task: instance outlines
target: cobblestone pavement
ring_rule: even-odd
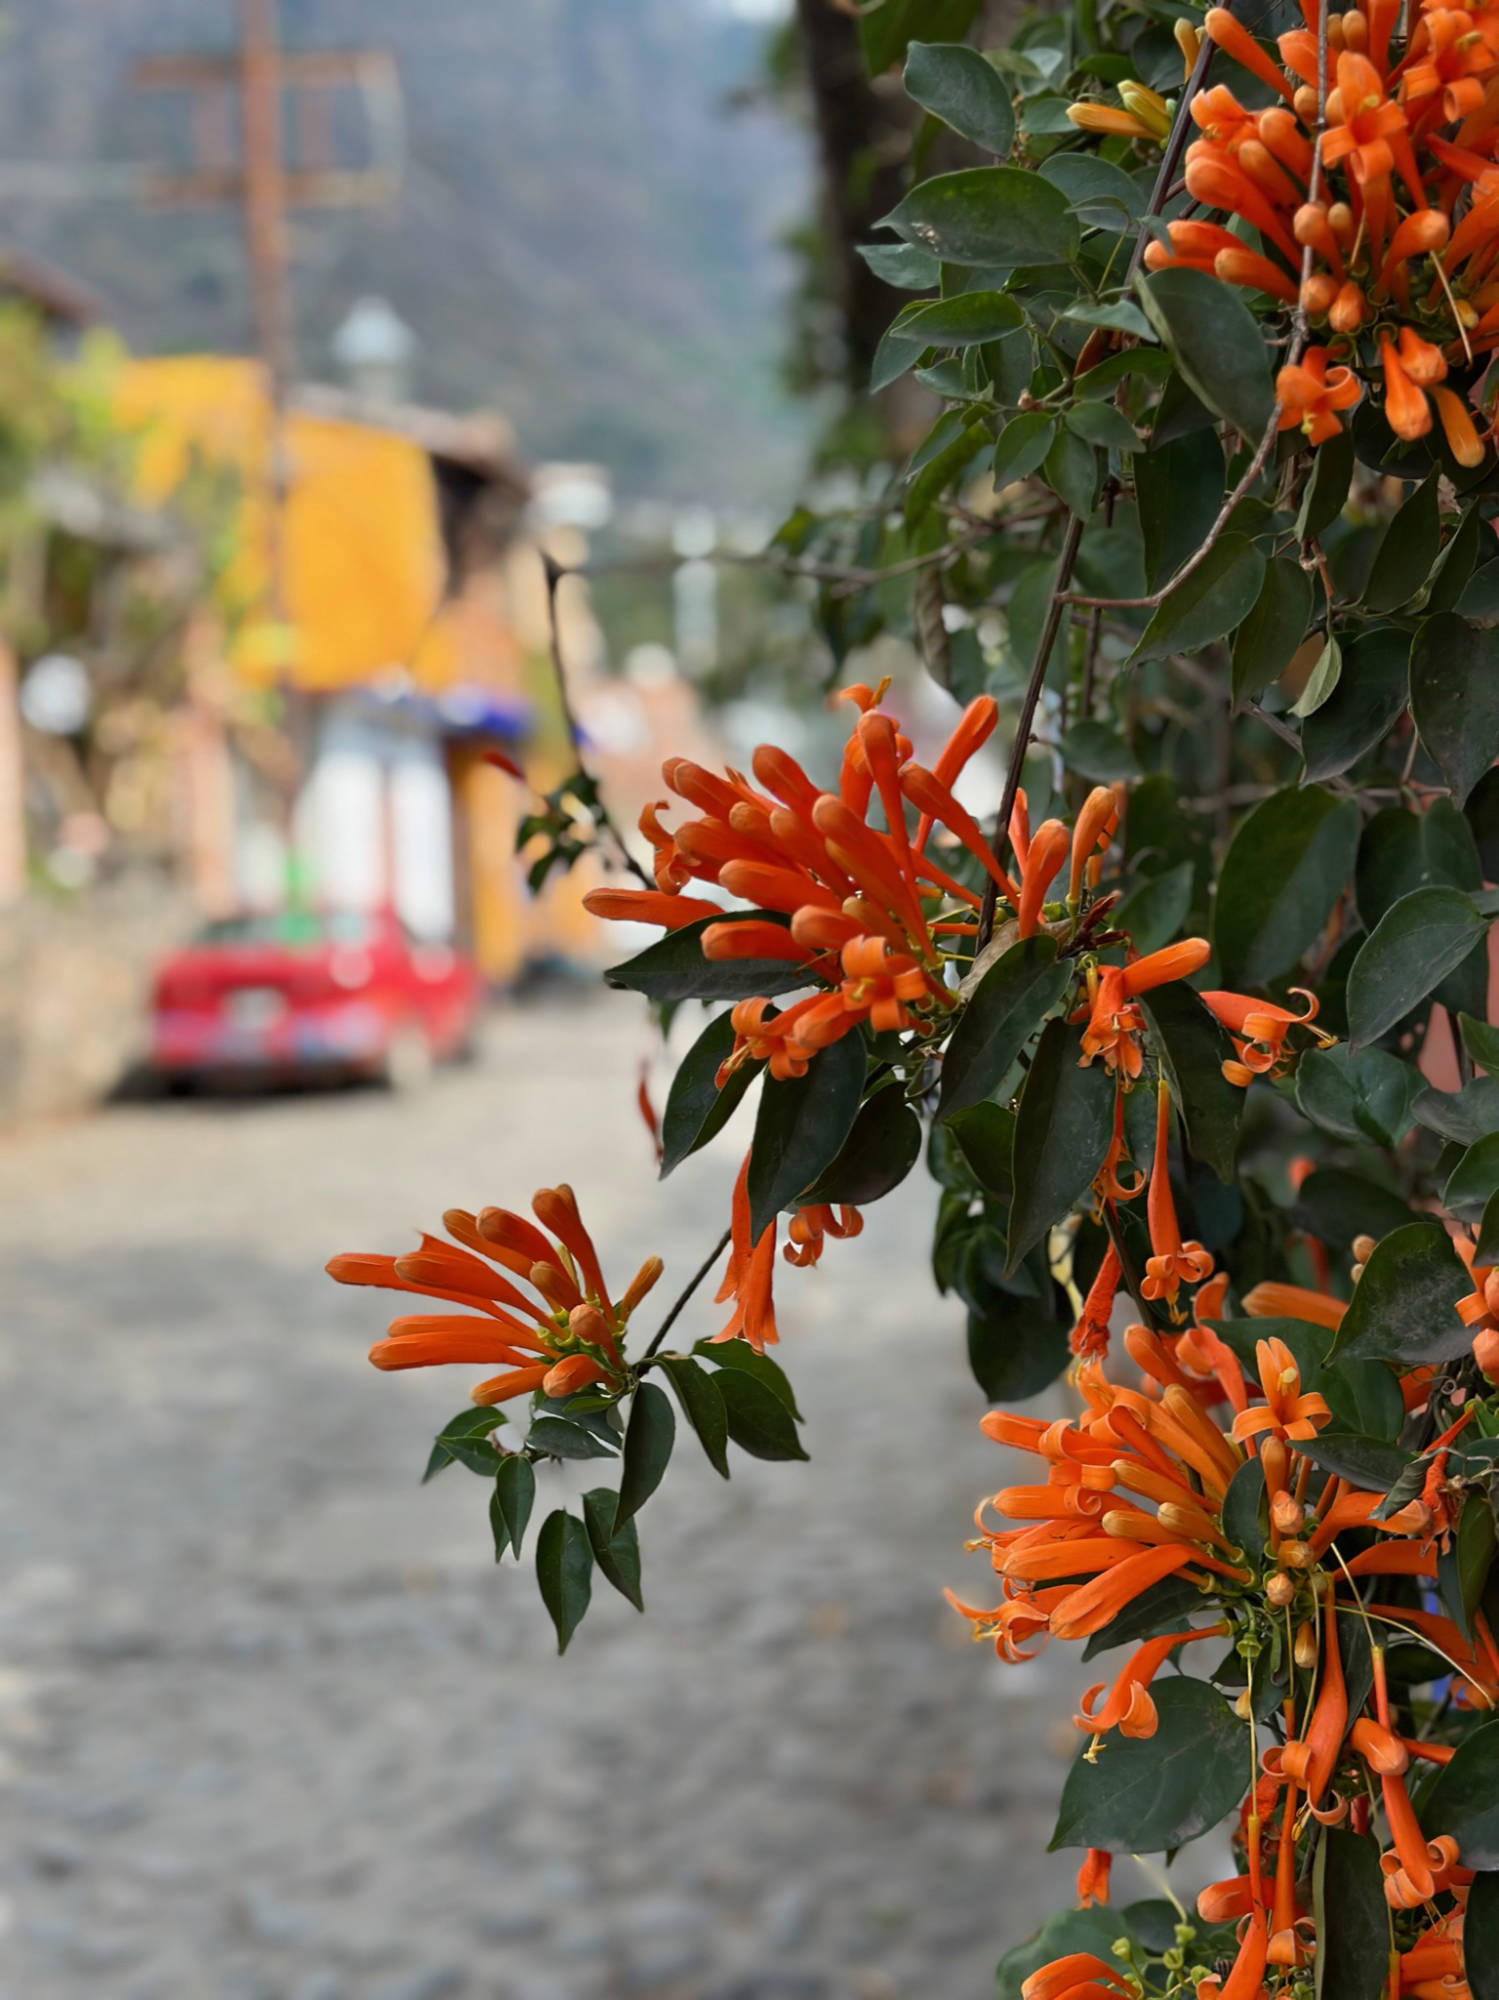
[[[816,1272],[782,1274],[783,1353],[808,1416],[809,1466],[738,1461],[726,1486],[688,1444],[643,1518],[647,1618],[603,1588],[567,1660],[557,1662],[531,1574],[493,1567],[480,1485],[458,1468],[420,1492],[414,1481],[432,1431],[464,1401],[463,1371],[380,1377],[362,1358],[383,1319],[381,1297],[332,1287],[319,1268],[335,1248],[396,1248],[451,1203],[516,1202],[543,1180],[571,1179],[616,1271],[659,1247],[679,1283],[717,1231],[735,1161],[732,1133],[666,1192],[655,1187],[631,1096],[644,1029],[629,1009],[564,1001],[500,1014],[478,1067],[443,1075],[415,1101],[354,1093],[126,1107],[0,1142],[0,1496],[0,1996],[12,2000],[568,2000],[884,2000],[983,1996],[997,1952],[1068,1896],[1075,1857],[1042,1854],[1072,1734],[1062,1667],[1001,1669],[940,1602],[943,1582],[983,1594],[986,1572],[960,1548],[974,1500],[999,1479],[950,1305],[936,1305],[924,1266],[931,1197],[924,1175]]]

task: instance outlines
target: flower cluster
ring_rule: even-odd
[[[1499,37],[1492,12],[1481,5],[1413,5],[1408,13],[1370,0],[1366,6],[1329,15],[1325,65],[1319,57],[1316,6],[1305,4],[1306,25],[1279,36],[1277,64],[1228,8],[1211,7],[1202,25],[1219,48],[1276,95],[1268,109],[1249,109],[1225,82],[1199,92],[1189,106],[1199,134],[1186,150],[1184,185],[1201,212],[1166,224],[1167,240],[1146,248],[1148,268],[1198,268],[1304,313],[1321,341],[1282,368],[1277,383],[1281,428],[1300,428],[1314,446],[1333,436],[1367,382],[1379,382],[1387,424],[1403,440],[1427,436],[1436,417],[1458,464],[1475,467],[1483,458],[1488,421],[1480,428],[1465,388],[1499,339],[1499,96]]]

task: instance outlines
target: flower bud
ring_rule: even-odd
[[[1307,1542],[1299,1540],[1287,1540],[1281,1544],[1278,1552],[1278,1559],[1283,1566],[1290,1569],[1304,1570],[1313,1566],[1316,1561],[1315,1552]]]
[[[1268,1602],[1277,1608],[1283,1608],[1293,1601],[1297,1591],[1296,1581],[1282,1571],[1275,1571],[1265,1584],[1265,1594]]]
[[[1309,1670],[1316,1666],[1318,1658],[1318,1643],[1314,1624],[1308,1620],[1302,1622],[1296,1632],[1293,1649],[1293,1655],[1296,1666],[1303,1670]]]
[[[1287,1492],[1283,1490],[1273,1496],[1270,1509],[1270,1519],[1277,1533],[1281,1535],[1294,1535],[1299,1533],[1305,1522],[1305,1508]]]

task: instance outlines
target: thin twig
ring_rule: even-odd
[[[584,762],[580,729],[572,706],[561,652],[557,600],[558,588],[563,577],[572,572],[544,552],[542,557],[546,582],[549,624],[550,656],[558,699],[569,742],[579,773],[591,780],[593,797],[589,808],[597,828],[610,837],[624,865],[646,889],[657,886],[628,848],[604,800],[601,788]]]
[[[726,1229],[712,1250],[674,1302],[652,1340],[636,1364],[637,1372],[642,1372],[646,1363],[653,1357],[702,1282],[708,1275],[731,1240],[731,1230]]]

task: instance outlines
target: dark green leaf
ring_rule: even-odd
[[[733,1050],[736,1039],[729,1012],[711,1022],[686,1053],[673,1076],[662,1118],[662,1158],[660,1172],[663,1178],[691,1154],[707,1143],[727,1122],[761,1067],[746,1061],[734,1070],[719,1089],[716,1074]]]
[[[1415,1113],[1420,1123],[1455,1144],[1468,1147],[1499,1127],[1499,1078],[1485,1077],[1474,1078],[1456,1094],[1427,1090],[1416,1100]]]
[[[1086,1952],[1112,1963],[1112,1945],[1127,1930],[1118,1911],[1105,1907],[1092,1907],[1084,1909],[1070,1909],[1053,1914],[1028,1940],[1004,1953],[996,1969],[996,2000],[1022,2000],[1023,1984],[1032,1974],[1062,1956]]]
[[[1240,824],[1222,863],[1214,906],[1213,941],[1225,985],[1234,989],[1265,984],[1291,970],[1320,935],[1352,869],[1361,821],[1356,800],[1337,801],[1318,787],[1286,789],[1261,802]]]
[[[1197,397],[1255,444],[1268,426],[1274,402],[1263,332],[1237,288],[1195,269],[1170,269],[1134,280],[1146,314],[1175,360],[1182,377]]]
[[[998,441],[993,462],[993,476],[996,489],[1026,477],[1042,464],[1050,450],[1056,427],[1053,419],[1042,409],[1022,411],[1007,424]]]
[[[1465,1014],[1459,1016],[1459,1028],[1463,1044],[1474,1064],[1492,1076],[1499,1075],[1499,1029]]]
[[[1364,598],[1365,608],[1372,612],[1389,612],[1406,603],[1427,580],[1440,546],[1439,486],[1441,475],[1434,471],[1407,499],[1389,522],[1379,545]]]
[[[1484,774],[1470,795],[1464,808],[1464,813],[1473,833],[1485,876],[1490,880],[1499,880],[1499,767]]]
[[[1345,645],[1342,674],[1333,693],[1315,715],[1308,716],[1302,731],[1303,783],[1310,784],[1342,773],[1383,738],[1406,708],[1409,681],[1409,641],[1406,633],[1386,625],[1363,634]],[[1318,459],[1331,447],[1323,447]]]
[[[756,1242],[779,1210],[796,1201],[838,1155],[855,1121],[862,1096],[866,1069],[863,1040],[851,1032],[817,1053],[802,1078],[779,1080],[767,1076],[762,1091],[752,1143],[748,1176],[752,1239]]]
[[[1195,992],[1179,981],[1155,989],[1140,1003],[1184,1121],[1187,1149],[1223,1181],[1231,1180],[1245,1094],[1223,1076],[1222,1063],[1233,1058],[1233,1044]]]
[[[1190,911],[1194,884],[1194,865],[1186,860],[1156,876],[1139,881],[1117,908],[1112,919],[1113,924],[1130,935],[1138,952],[1145,955],[1163,947],[1177,937]]]
[[[891,329],[902,338],[919,340],[924,346],[955,348],[978,345],[1001,337],[1024,324],[1024,316],[1015,299],[1005,292],[986,290],[959,293],[941,299],[915,304],[904,309]]]
[[[1444,1608],[1470,1643],[1473,1638],[1472,1617],[1482,1597],[1495,1554],[1496,1536],[1493,1510],[1488,1493],[1470,1493],[1462,1508],[1455,1537],[1438,1559],[1437,1588]]]
[[[572,1636],[587,1609],[590,1600],[593,1557],[588,1532],[583,1522],[560,1508],[548,1516],[539,1533],[536,1551],[536,1568],[541,1595],[556,1628],[559,1654],[564,1653]]]
[[[1201,545],[1222,505],[1225,479],[1224,455],[1216,431],[1210,428],[1195,431],[1135,456],[1134,469],[1148,587],[1158,589]]]
[[[1193,1614],[1209,1608],[1203,1593],[1197,1586],[1179,1577],[1170,1576],[1149,1587],[1128,1602],[1114,1618],[1087,1639],[1082,1656],[1085,1662],[1114,1647],[1185,1628]]]
[[[1059,748],[1065,766],[1095,783],[1112,784],[1118,780],[1139,777],[1139,767],[1129,747],[1113,728],[1098,719],[1086,718],[1070,727]]]
[[[477,1408],[470,1406],[451,1420],[436,1437],[422,1479],[424,1484],[452,1463],[460,1463],[480,1476],[492,1477],[501,1463],[500,1453],[488,1440],[490,1434],[502,1427],[506,1421],[504,1414],[491,1407]]]
[[[1269,1537],[1269,1502],[1263,1470],[1257,1457],[1241,1465],[1234,1474],[1224,1497],[1221,1515],[1224,1533],[1231,1544],[1256,1567],[1262,1562]]]
[[[1474,1256],[1475,1265],[1484,1266],[1499,1263],[1499,1191],[1486,1204],[1482,1214]]]
[[[911,98],[973,144],[1002,158],[1010,152],[1014,134],[1014,117],[1008,88],[995,69],[979,52],[961,43],[926,43],[914,41],[908,46],[903,85]]]
[[[1008,1204],[1013,1192],[1012,1161],[1016,1119],[1013,1109],[988,1101],[984,1101],[952,1115],[945,1129],[960,1151],[974,1178],[984,1192]]]
[[[1470,898],[1458,890],[1437,886],[1416,890],[1401,898],[1385,913],[1354,959],[1348,978],[1347,1005],[1350,1038],[1356,1045],[1374,1041],[1396,1026],[1482,941],[1487,928]]]
[[[1296,525],[1297,541],[1318,538],[1338,517],[1347,499],[1355,462],[1355,448],[1352,434],[1345,430],[1318,448],[1314,457],[1312,473],[1305,487]]]
[[[893,323],[881,337],[870,363],[868,389],[871,394],[877,394],[916,366],[928,349],[920,337],[907,337]]]
[[[1471,1280],[1443,1228],[1431,1222],[1415,1222],[1381,1239],[1369,1260],[1329,1352],[1351,1359],[1371,1359],[1416,1365],[1455,1358],[1469,1349],[1472,1336],[1456,1314],[1456,1303],[1472,1290]]]
[[[1361,1175],[1337,1168],[1320,1168],[1308,1176],[1298,1188],[1291,1213],[1295,1226],[1317,1237],[1339,1254],[1349,1251],[1356,1237],[1365,1234],[1378,1238],[1416,1219],[1411,1209],[1395,1192]]]
[[[1064,426],[1056,432],[1040,469],[1043,480],[1064,502],[1073,513],[1086,517],[1092,512],[1096,499],[1100,473],[1099,462],[1095,448]]]
[[[1296,1076],[1296,1101],[1303,1114],[1327,1132],[1349,1139],[1366,1139],[1393,1148],[1410,1128],[1424,1080],[1412,1065],[1383,1050],[1371,1048],[1356,1050],[1341,1045],[1327,1050],[1308,1050],[1299,1059]]]
[[[616,1495],[609,1487],[587,1491],[583,1497],[584,1521],[594,1560],[607,1581],[639,1610],[644,1611],[641,1583],[641,1562],[637,1530],[633,1519],[617,1526],[615,1520]]]
[[[872,78],[880,75],[905,58],[910,41],[921,30],[938,42],[955,42],[967,33],[979,9],[980,0],[875,0],[860,11],[859,36],[866,69]]]
[[[1314,589],[1312,576],[1290,557],[1275,557],[1268,562],[1259,595],[1237,631],[1232,654],[1232,691],[1236,703],[1255,696],[1279,678],[1306,637],[1312,620]]]
[[[1129,1739],[1112,1732],[1094,1763],[1081,1750],[1066,1780],[1051,1849],[1084,1846],[1129,1853],[1174,1849],[1211,1829],[1241,1802],[1250,1768],[1247,1730],[1221,1695],[1201,1681],[1182,1677],[1156,1684],[1153,1692],[1158,1716],[1157,1732],[1148,1739]]]
[[[1070,1360],[1068,1332],[1045,1303],[989,1289],[983,1311],[970,1309],[967,1321],[967,1350],[970,1370],[989,1402],[1007,1405],[1040,1393],[1061,1375]]]
[[[628,1523],[659,1486],[670,1458],[675,1439],[675,1420],[669,1400],[663,1390],[648,1382],[640,1382],[635,1389],[625,1435],[621,1483],[613,1522],[615,1535]]]
[[[726,1368],[715,1378],[725,1409],[729,1437],[745,1451],[758,1458],[775,1461],[806,1459],[792,1416],[773,1390],[760,1380],[736,1369]]]
[[[879,225],[893,229],[903,240],[921,245],[947,263],[980,267],[1001,267],[1069,260],[1077,252],[1078,230],[1063,193],[1035,174],[1011,167],[981,167],[940,175],[919,183]]]
[[[1492,1195],[1499,1189],[1499,1129],[1480,1139],[1467,1149],[1447,1180],[1442,1199],[1447,1211],[1461,1222],[1475,1223],[1480,1220]]]
[[[784,1372],[768,1355],[758,1353],[741,1338],[725,1341],[704,1341],[697,1343],[694,1353],[714,1363],[717,1368],[750,1375],[769,1389],[796,1420],[801,1421],[791,1384]]]
[[[1206,558],[1170,592],[1153,614],[1128,663],[1132,665],[1177,653],[1189,654],[1232,631],[1253,608],[1263,585],[1266,561],[1259,549],[1240,533],[1227,533],[1215,544]],[[1201,275],[1196,273],[1167,273],[1171,275]]]
[[[1358,910],[1365,928],[1371,931],[1397,900],[1419,888],[1442,885],[1473,893],[1482,887],[1482,869],[1469,824],[1448,800],[1437,798],[1420,814],[1395,806],[1376,813],[1366,826],[1360,844],[1356,876]]]
[[[1296,718],[1309,718],[1320,710],[1331,697],[1339,683],[1342,671],[1342,650],[1336,638],[1327,638],[1319,652],[1300,694],[1288,712]]]
[[[1323,1469],[1335,1473],[1360,1490],[1385,1492],[1401,1474],[1410,1461],[1411,1454],[1384,1440],[1325,1429],[1313,1439],[1296,1442],[1295,1448]]]
[[[1041,174],[1062,190],[1082,226],[1120,233],[1138,220],[1144,205],[1141,190],[1123,169],[1092,154],[1059,151],[1042,163]],[[1135,324],[1123,323],[1127,331],[1149,334],[1150,330],[1137,308],[1121,300]]]
[[[531,1461],[523,1454],[516,1453],[505,1457],[496,1476],[495,1489],[491,1499],[491,1521],[497,1562],[507,1544],[518,1558],[534,1503],[535,1491],[535,1474]]]
[[[1315,2000],[1379,2000],[1389,1978],[1392,1938],[1378,1843],[1372,1836],[1334,1827],[1323,1829],[1317,1846],[1313,1875],[1313,1905],[1318,1943],[1315,1977]]]
[[[723,1401],[715,1379],[694,1360],[686,1356],[662,1356],[659,1365],[673,1388],[683,1412],[714,1469],[727,1479],[729,1473],[726,1449],[728,1433]]]
[[[705,918],[669,933],[631,959],[608,969],[603,976],[611,987],[635,991],[656,1002],[692,999],[728,999],[777,995],[808,984],[805,967],[776,960],[709,961],[702,956],[701,937],[708,924],[722,919]],[[786,921],[773,912],[753,913],[770,922]]]
[[[1012,946],[984,974],[970,998],[949,1043],[943,1060],[938,1114],[939,1120],[987,1098],[1004,1077],[1047,1013],[1059,1002],[1072,980],[1071,963],[1058,963],[1056,940],[1041,934]]]
[[[806,1194],[808,1202],[862,1206],[878,1201],[903,1181],[921,1154],[922,1125],[898,1086],[888,1085],[876,1091],[861,1108],[840,1153]]]
[[[1064,1217],[1091,1183],[1103,1161],[1112,1135],[1115,1087],[1103,1065],[1080,1066],[1080,1029],[1055,1019],[1044,1028],[1019,1098],[1014,1156],[1015,1195],[1011,1211],[1009,1250],[1010,1269]]]
[[[1471,1885],[1466,1902],[1463,1933],[1465,1955],[1464,1976],[1473,2000],[1499,2000],[1499,1873],[1485,1872],[1477,1875]]]
[[[935,288],[941,281],[941,261],[917,245],[904,243],[855,245],[857,252],[876,277],[893,288],[912,291],[924,291]]]
[[[1422,743],[1451,787],[1455,803],[1460,807],[1499,754],[1499,630],[1474,624],[1449,611],[1427,619],[1418,629],[1411,653],[1410,672],[1411,708]]]
[[[1419,1799],[1418,1816],[1429,1840],[1445,1834],[1457,1842],[1463,1866],[1482,1871],[1499,1870],[1499,1719],[1481,1725],[1460,1743],[1452,1760],[1438,1771],[1435,1780]]]
[[[538,1454],[569,1460],[579,1460],[617,1456],[617,1450],[591,1430],[578,1423],[546,1413],[534,1419],[525,1442]]]

